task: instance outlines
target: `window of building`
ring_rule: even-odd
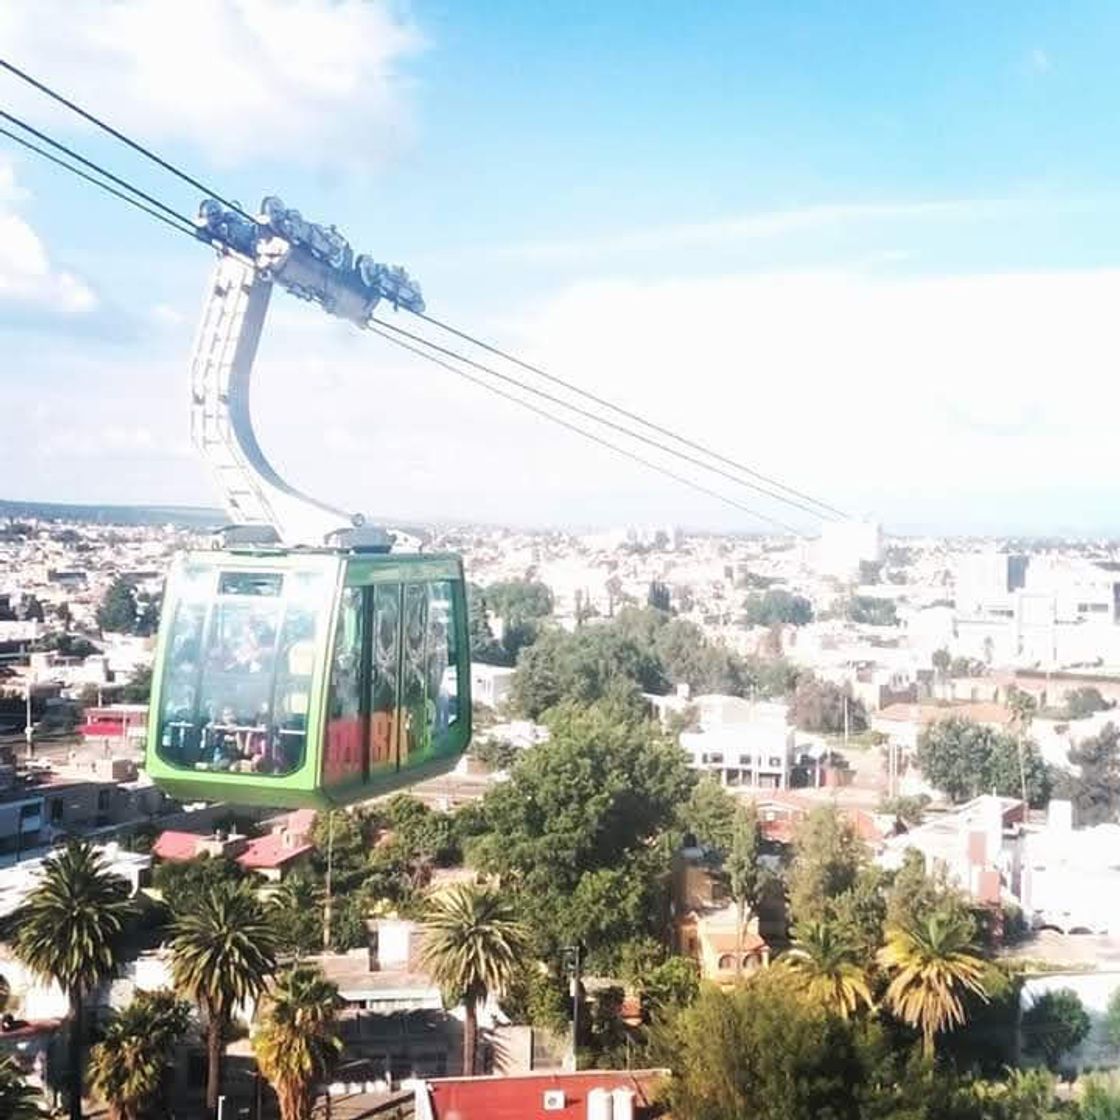
[[[783,759],[779,756],[770,756],[768,760],[769,765],[771,768],[780,769],[783,764]]]
[[[733,954],[722,954],[718,960],[718,969],[721,971],[728,971],[732,970],[736,967],[735,963],[736,959]]]

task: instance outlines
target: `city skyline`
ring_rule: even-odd
[[[1116,97],[1104,87],[1118,16],[1099,7],[998,17],[952,7],[896,23],[888,10],[665,14],[623,5],[568,21],[502,4],[452,12],[435,4],[301,4],[279,15],[252,4],[216,1],[169,53],[157,4],[119,5],[108,22],[79,15],[64,46],[49,42],[42,6],[11,4],[0,18],[9,56],[247,204],[271,191],[421,280],[432,312],[854,514],[876,515],[890,532],[1117,533],[1107,434],[1117,344],[1108,327],[1120,286],[1120,239],[1110,228],[1114,155],[1096,144]],[[20,153],[0,156],[0,329],[8,358],[0,385],[15,425],[0,455],[6,497],[48,501],[214,505],[214,493],[187,443],[186,365],[209,263],[206,254]],[[530,524],[676,523],[751,532],[766,526],[612,457],[426,365],[278,297],[262,353],[254,402],[265,447],[291,479],[312,493],[377,515]],[[5,78],[5,104],[192,212],[199,200],[46,108]],[[736,498],[814,533],[813,521],[742,491]]]

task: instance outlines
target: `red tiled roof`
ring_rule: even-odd
[[[531,1074],[522,1076],[436,1079],[426,1082],[434,1120],[586,1120],[588,1095],[593,1089],[603,1088],[609,1091],[619,1088],[634,1091],[634,1112],[636,1120],[651,1115],[657,1086],[668,1075],[663,1071],[583,1071],[576,1073]],[[544,1110],[544,1094],[550,1090],[564,1093],[563,1107]]]
[[[171,861],[186,861],[194,858],[199,835],[194,833],[171,830],[166,830],[158,836],[152,848],[152,854],[160,859]]]
[[[249,870],[262,870],[279,868],[302,855],[313,850],[314,845],[307,842],[290,845],[285,845],[283,832],[275,832],[249,841],[245,850],[237,859],[238,864]]]

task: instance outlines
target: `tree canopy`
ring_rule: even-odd
[[[1069,751],[1069,762],[1078,769],[1076,774],[1063,776],[1061,792],[1074,801],[1078,824],[1083,827],[1120,820],[1120,730],[1110,721],[1096,735],[1083,739]]]
[[[558,945],[582,943],[591,957],[605,963],[614,960],[623,942],[660,929],[661,890],[669,856],[653,842],[673,826],[695,780],[682,752],[652,725],[618,703],[606,702],[583,708],[566,703],[547,717],[551,735],[547,747],[527,750],[507,781],[489,791],[482,805],[486,831],[471,843],[472,863],[498,875],[519,901],[519,908],[544,957],[554,956]]]
[[[779,624],[805,625],[813,620],[813,610],[811,602],[807,599],[780,588],[771,588],[760,594],[755,593],[748,596],[745,603],[746,619],[748,626],[768,626]]]
[[[863,702],[852,697],[850,686],[842,686],[810,676],[803,676],[796,684],[790,707],[790,719],[800,730],[819,733],[839,733],[845,729],[845,708],[847,713],[847,727],[852,733],[867,729],[868,723],[867,713]]]
[[[926,726],[919,735],[916,758],[923,775],[935,787],[955,802],[965,801],[984,793],[994,793],[1009,797],[1020,797],[1025,775],[1028,800],[1033,805],[1042,805],[1050,798],[1051,778],[1035,744],[1028,739],[1022,740],[1021,767],[1018,737],[954,716]]]
[[[129,582],[118,576],[109,587],[96,613],[97,624],[103,631],[131,634],[135,632],[139,615],[139,610],[135,590]]]

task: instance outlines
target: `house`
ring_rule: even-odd
[[[702,979],[720,984],[732,984],[743,975],[767,966],[770,960],[770,945],[758,934],[758,916],[750,918],[741,933],[738,929],[738,911],[734,902],[722,906],[688,911],[677,920],[675,933],[679,952],[697,961]]]
[[[788,725],[786,704],[770,702],[753,702],[737,697],[714,694],[697,697],[692,705],[699,730],[680,732],[679,742],[693,768],[716,775],[722,785],[772,789],[784,789],[788,787],[794,760],[796,732]]]
[[[292,813],[261,837],[251,838],[235,833],[215,833],[206,835],[176,830],[165,830],[157,837],[151,853],[161,861],[184,862],[203,855],[234,860],[243,868],[273,882],[278,882],[308,861],[316,848],[309,836],[316,816],[312,810],[302,810]]]
[[[659,1091],[670,1075],[668,1070],[621,1070],[537,1073],[507,1077],[446,1078],[421,1081],[415,1086],[414,1113],[416,1120],[651,1120],[657,1113]]]
[[[1006,897],[1017,897],[1020,889],[1023,826],[1026,808],[1021,800],[991,795],[982,795],[950,812],[932,815],[922,824],[885,841],[877,862],[888,870],[896,870],[902,866],[907,850],[916,850],[922,854],[928,872],[940,872],[978,903],[995,906]]]

